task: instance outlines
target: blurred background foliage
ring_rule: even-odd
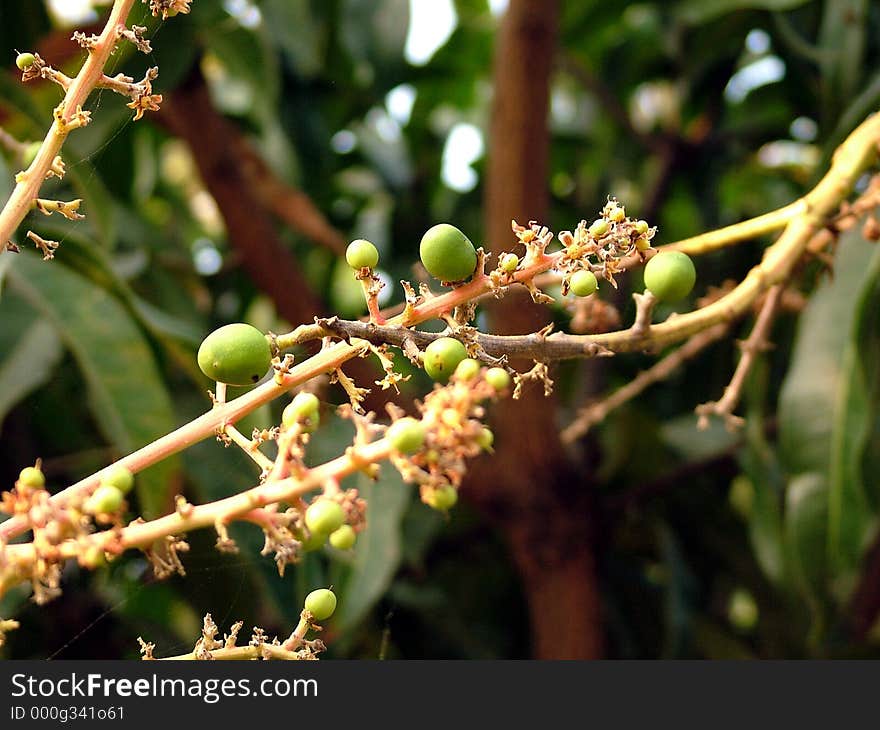
[[[317,311],[362,315],[362,298],[338,252],[350,237],[375,241],[388,282],[414,278],[420,234],[436,221],[451,221],[483,244],[486,148],[504,155],[504,139],[488,140],[494,48],[505,0],[195,0],[192,13],[163,23],[144,17],[154,49],[147,58],[121,45],[111,68],[141,78],[145,65],[159,65],[164,111],[133,124],[122,100],[106,90],[89,98],[94,123],[71,136],[64,150],[69,176],[46,185],[49,197],[82,197],[88,218],[76,224],[33,216],[25,225],[62,243],[53,262],[44,264],[32,251],[0,259],[0,484],[11,486],[19,469],[42,456],[50,484],[59,489],[205,411],[207,383],[195,366],[194,352],[205,333],[224,322],[243,321],[280,333]],[[719,397],[737,360],[733,341],[716,344],[670,379],[613,414],[581,444],[590,471],[574,489],[591,490],[591,526],[603,656],[673,658],[875,656],[880,648],[874,626],[880,603],[880,557],[874,543],[880,481],[878,398],[880,262],[874,246],[853,232],[841,241],[832,277],[813,261],[795,284],[808,297],[804,312],[779,318],[771,350],[748,380],[742,433],[695,429],[694,405]],[[766,212],[798,197],[822,174],[837,143],[880,102],[880,6],[867,0],[679,0],[675,2],[562,1],[550,93],[549,226],[561,231],[595,215],[609,194],[658,226],[660,244]],[[186,576],[156,583],[143,559],[132,553],[94,574],[68,567],[63,597],[39,609],[19,590],[0,600],[0,616],[22,620],[2,653],[9,658],[135,658],[137,635],[157,643],[159,655],[185,651],[208,611],[223,629],[237,619],[285,635],[295,623],[306,591],[332,582],[340,594],[340,611],[327,628],[328,656],[342,658],[518,658],[532,655],[528,598],[499,526],[465,499],[447,520],[426,507],[387,467],[378,483],[357,482],[370,504],[370,525],[353,554],[313,554],[280,579],[256,529],[236,528],[241,553],[221,556],[208,533],[193,535]],[[0,6],[0,124],[20,140],[42,139],[60,92],[53,84],[20,85],[13,49],[33,49],[71,74],[82,60],[70,28],[98,23],[104,7],[88,2],[4,2]],[[150,517],[165,512],[177,492],[201,503],[252,485],[256,473],[241,453],[209,440],[138,475],[137,510]],[[770,240],[765,238],[699,258],[697,292],[745,274]],[[568,423],[589,392],[580,363],[557,368],[558,423]],[[329,416],[312,443],[314,462],[340,454],[352,435],[346,423]],[[298,277],[281,287],[260,276],[253,231],[286,255],[278,269]],[[630,379],[654,358],[625,355],[602,364],[601,387],[607,392]],[[0,199],[9,193],[20,159],[0,157]],[[248,416],[243,431],[277,422],[281,403]],[[631,317],[627,293],[641,282],[637,272],[621,293],[601,292]],[[416,372],[399,400],[412,403],[430,384]],[[557,625],[559,655],[566,655],[566,625]],[[339,389],[330,387],[324,400],[341,402]],[[257,164],[256,182],[240,171]]]

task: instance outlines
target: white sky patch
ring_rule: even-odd
[[[381,269],[374,271],[384,285],[377,296],[378,303],[380,306],[384,306],[390,302],[394,293],[394,287],[396,283],[389,273]]]
[[[92,0],[48,0],[48,8],[50,13],[58,22],[67,26],[73,26],[92,22],[98,19],[98,14],[94,9]]]
[[[193,263],[197,273],[203,276],[210,276],[218,273],[222,266],[223,260],[221,254],[210,239],[204,238],[198,238],[193,242],[192,251]]]
[[[746,35],[745,44],[747,49],[751,54],[760,55],[765,53],[770,50],[771,40],[769,34],[765,31],[761,29],[753,29]]]
[[[408,124],[416,97],[416,90],[411,84],[401,84],[387,93],[385,100],[385,105],[391,117],[402,127]]]
[[[223,5],[225,10],[237,20],[243,27],[251,29],[256,28],[261,23],[262,15],[258,7],[249,0],[224,0]]]
[[[818,125],[816,121],[810,118],[801,116],[795,119],[790,126],[790,134],[796,140],[802,142],[811,142],[816,139],[818,132]]]
[[[372,128],[382,141],[388,144],[394,143],[400,140],[401,136],[401,130],[397,121],[389,115],[384,108],[374,107],[367,112],[365,119],[368,126]]]
[[[816,165],[820,157],[820,150],[815,146],[787,140],[779,140],[763,145],[758,152],[758,159],[763,166],[770,168],[789,166],[802,166],[811,168]]]
[[[474,188],[478,181],[478,176],[471,166],[483,156],[485,148],[482,132],[474,125],[460,122],[453,127],[447,138],[442,157],[442,167],[441,176],[444,183],[450,188],[458,192],[468,192]]]
[[[494,16],[498,16],[502,15],[507,9],[510,0],[489,0],[489,4],[490,10]]]
[[[457,15],[452,0],[410,0],[410,19],[404,54],[409,64],[418,66],[426,64],[438,49],[445,44],[457,25]]]
[[[735,73],[729,81],[724,93],[726,100],[732,103],[740,103],[755,89],[780,81],[785,77],[786,69],[784,61],[776,56],[766,56],[747,65]]]
[[[339,154],[347,154],[351,152],[355,149],[357,142],[357,137],[351,130],[343,129],[334,134],[330,141],[331,146],[334,151]]]

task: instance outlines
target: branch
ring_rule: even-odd
[[[570,423],[561,433],[563,443],[573,443],[586,434],[591,428],[605,419],[608,414],[639,395],[651,385],[664,380],[671,376],[680,366],[697,355],[710,345],[724,337],[729,330],[728,324],[719,324],[693,336],[679,348],[656,363],[606,398],[582,409],[575,420]]]
[[[167,99],[158,118],[171,132],[186,142],[197,164],[203,183],[216,201],[224,220],[231,244],[240,252],[242,265],[257,286],[272,299],[280,315],[290,322],[309,321],[324,310],[323,304],[308,285],[299,262],[280,238],[273,221],[259,199],[237,151],[240,134],[234,124],[217,112],[212,103],[201,73],[196,69]]]
[[[585,342],[579,337],[560,334],[549,336],[543,331],[524,335],[496,335],[478,332],[472,333],[472,340],[488,355],[495,359],[528,359],[546,362],[567,359],[609,356],[611,352],[589,342]],[[353,338],[361,339],[376,345],[389,344],[404,349],[412,343],[422,350],[438,338],[449,336],[448,332],[424,332],[400,325],[379,325],[367,322],[344,320],[333,317],[328,319],[316,319],[316,325],[320,328],[321,336],[335,335],[349,341]]]
[[[773,322],[781,300],[784,286],[780,283],[770,289],[751,333],[746,341],[740,343],[742,354],[729,384],[720,400],[699,405],[695,411],[699,418],[697,427],[704,430],[709,427],[709,416],[716,415],[724,418],[727,429],[733,431],[742,426],[743,418],[734,415],[733,411],[738,403],[747,377],[758,355],[769,348],[769,337]]]
[[[728,323],[742,315],[763,292],[784,279],[831,214],[849,192],[858,176],[874,160],[880,133],[880,115],[874,115],[859,126],[838,150],[830,170],[814,189],[795,205],[803,206],[803,214],[791,220],[782,236],[765,251],[764,258],[731,293],[701,309],[651,326],[647,334],[634,336],[633,331],[625,330],[604,334],[578,336],[554,334],[547,336],[546,342],[568,341],[581,347],[596,346],[619,352],[661,347],[690,337],[717,324]],[[62,504],[71,497],[90,493],[113,468],[121,466],[137,472],[212,435],[220,425],[235,422],[260,406],[318,375],[331,372],[365,351],[361,345],[341,342],[332,345],[242,396],[210,411],[189,423],[53,496],[52,503]],[[491,277],[481,274],[468,283],[415,305],[389,321],[390,325],[414,325],[450,313],[455,307],[497,290]],[[564,251],[534,257],[511,277],[511,283],[531,283],[536,276],[549,270],[560,261]],[[280,348],[288,347],[322,330],[315,324],[302,326],[287,335],[275,338]],[[27,521],[19,516],[0,523],[0,541],[7,540],[27,530]]]
[[[204,80],[200,74],[194,73],[183,87],[172,92],[167,103],[156,118],[189,143],[204,175],[207,169],[215,169],[219,175],[234,170],[244,194],[262,209],[268,211],[292,228],[316,243],[340,256],[344,254],[347,243],[345,236],[328,221],[308,195],[280,180],[238,128],[224,119],[211,104]],[[206,127],[211,127],[216,138],[211,141],[204,140]]]
[[[95,515],[94,523],[83,515],[93,512],[83,500],[60,506],[50,503],[47,491],[20,480],[14,490],[2,494],[2,511],[11,514],[28,514],[35,535],[32,542],[2,546],[0,553],[0,581],[7,587],[28,579],[33,583],[36,602],[45,602],[59,594],[62,563],[75,558],[85,567],[97,567],[106,555],[114,556],[134,547],[146,551],[158,578],[184,570],[178,554],[189,549],[181,534],[209,526],[217,529],[219,550],[237,550],[227,531],[229,523],[236,520],[258,523],[267,535],[264,554],[274,549],[280,573],[288,562],[297,562],[302,550],[302,537],[288,529],[294,524],[302,525],[301,496],[321,488],[325,495],[338,493],[340,483],[346,477],[362,470],[376,479],[379,463],[389,458],[405,482],[418,485],[423,501],[429,502],[438,489],[458,489],[466,468],[466,461],[482,453],[484,402],[498,397],[497,388],[484,377],[453,378],[449,384],[428,394],[420,406],[419,441],[415,449],[403,451],[395,434],[372,441],[376,432],[386,428],[372,424],[374,414],[359,417],[350,406],[340,406],[340,411],[354,422],[356,433],[352,444],[342,455],[319,466],[308,468],[302,459],[310,436],[296,424],[282,425],[278,456],[272,469],[267,470],[267,480],[243,492],[210,503],[194,506],[178,496],[174,513],[148,522],[138,519],[122,526],[118,507]],[[347,503],[347,522],[355,528],[363,517],[363,507],[358,507],[357,489],[339,497]],[[289,454],[283,442],[288,434],[297,438]],[[274,511],[281,502],[292,507],[285,514]],[[292,649],[300,638],[295,633],[285,646]],[[110,524],[110,529],[94,532],[96,525]],[[289,455],[291,468],[285,469]],[[289,476],[278,476],[283,469]]]
[[[82,107],[91,92],[103,77],[103,69],[115,47],[121,31],[125,29],[125,22],[135,0],[115,0],[105,27],[90,49],[86,60],[76,77],[70,81],[63,100],[56,110],[55,118],[36,156],[27,170],[19,174],[16,179],[16,186],[0,214],[0,241],[8,241],[30,210],[47,175],[53,167],[53,163],[70,131],[84,123]],[[5,249],[0,246],[0,254]]]

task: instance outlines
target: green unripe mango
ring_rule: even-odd
[[[661,302],[673,302],[681,300],[689,294],[696,282],[696,272],[692,261],[686,254],[677,251],[659,253],[649,260],[645,268],[644,277],[646,288]]]
[[[221,327],[210,334],[204,339],[198,351],[198,364],[203,373],[213,380],[230,385],[251,385],[259,381],[271,366],[271,352],[269,344],[264,334],[254,327],[244,323],[235,323]]]
[[[461,362],[467,357],[467,351],[465,347],[459,340],[448,337],[442,337],[429,344],[425,350],[423,362],[426,371],[430,377],[436,381],[443,383],[447,382],[450,376]]]
[[[420,258],[426,270],[433,276],[442,281],[454,282],[469,278],[475,271],[477,260],[476,251],[470,240],[456,227],[444,223],[433,226],[425,233],[420,244]]]

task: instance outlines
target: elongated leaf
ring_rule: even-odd
[[[846,350],[856,311],[854,294],[862,290],[869,273],[869,264],[875,248],[856,235],[846,235],[841,241],[835,260],[834,276],[823,281],[811,297],[808,305],[801,315],[789,370],[780,392],[779,405],[779,430],[780,456],[784,469],[790,474],[812,471],[828,474],[831,456],[832,415],[836,412],[843,374],[842,353]]]
[[[863,477],[861,463],[875,420],[873,398],[876,391],[876,373],[865,369],[877,366],[876,333],[869,331],[876,321],[878,269],[876,249],[855,231],[843,237],[836,257],[834,277],[820,285],[801,317],[790,370],[781,391],[779,414],[781,454],[786,470],[792,475],[811,474],[814,482],[821,482],[825,488],[827,523],[825,531],[828,577],[838,597],[843,598],[849,589],[864,546],[870,536],[875,517]],[[808,561],[799,561],[803,569],[816,561],[812,555]],[[814,574],[803,582],[814,585],[818,579]]]
[[[867,25],[865,21],[867,13],[867,0],[836,0],[825,4],[819,41],[823,54],[822,70],[825,101],[825,112],[837,117],[839,110],[852,96],[857,89],[864,70],[864,59]]]
[[[8,411],[48,379],[61,358],[62,348],[54,328],[44,320],[38,319],[31,324],[12,349],[0,363],[0,426]]]
[[[880,389],[877,370],[880,365],[880,290],[880,251],[876,251],[866,274],[864,286],[855,302],[856,315],[851,337],[844,352],[839,397],[835,413],[830,470],[829,535],[829,559],[837,570],[851,571],[857,566],[867,539],[876,522],[876,503],[867,491],[874,486],[875,473],[867,480],[863,468],[863,460],[877,417]]]
[[[56,259],[103,288],[123,303],[142,328],[160,343],[181,368],[190,372],[195,379],[200,378],[192,353],[198,346],[203,336],[202,327],[164,311],[139,297],[115,270],[106,252],[92,243],[91,239],[67,227],[43,223],[40,227],[41,234],[64,242],[56,255]]]
[[[170,399],[158,371],[151,351],[138,328],[121,303],[101,288],[57,262],[47,263],[30,254],[18,255],[8,274],[10,287],[47,318],[76,359],[89,393],[91,408],[100,427],[109,441],[122,453],[127,453],[148,443],[173,428],[174,418]],[[177,458],[165,460],[143,472],[138,479],[139,495],[145,516],[156,516],[168,503],[169,476],[178,468]]]
[[[396,470],[384,464],[379,481],[374,483],[365,476],[359,478],[358,491],[368,501],[367,529],[359,535],[351,574],[344,587],[340,597],[340,608],[336,620],[340,630],[344,631],[358,623],[387,590],[401,560],[401,520],[413,493],[413,487],[403,483]]]
[[[785,539],[795,581],[802,594],[808,597],[817,598],[823,594],[826,574],[826,555],[828,500],[828,484],[822,473],[804,473],[795,478],[786,487]]]
[[[760,358],[756,363],[748,380],[745,395],[747,414],[745,433],[746,442],[740,460],[750,488],[751,506],[748,515],[749,537],[756,559],[767,577],[777,585],[786,585],[788,575],[783,536],[782,500],[784,481],[778,458],[768,442],[764,430],[768,383],[768,366],[765,358]]]

